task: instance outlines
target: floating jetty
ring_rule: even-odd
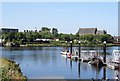
[[[115,63],[107,63],[107,66],[112,69],[115,70],[119,69],[119,65]]]
[[[78,49],[74,49],[73,51],[72,46],[72,41],[70,41],[70,53],[68,50],[64,51],[61,52],[62,55],[66,55],[66,58],[70,58],[72,60],[79,61],[91,64],[92,65],[102,67],[102,66],[106,66],[114,70],[120,69],[119,65],[120,67],[120,50],[113,50],[112,56],[113,54],[112,61],[109,57],[109,59],[106,59],[106,41],[103,42],[103,52],[104,56],[101,57],[96,50],[81,50],[81,46],[80,43],[82,42],[78,41],[79,44]]]
[[[81,61],[84,62],[89,62],[91,60],[89,59],[81,58]]]
[[[86,58],[82,57],[80,58],[77,56],[73,56],[69,59],[76,61],[80,61],[84,63],[88,63],[92,60],[90,58]],[[107,62],[102,64],[104,65],[102,66],[107,66],[109,68],[114,70],[118,70],[119,68],[119,64],[112,62]],[[67,58],[67,55],[65,55],[66,57],[64,58]]]
[[[89,59],[82,58],[74,57],[72,58],[71,59],[75,61],[87,62],[92,61]]]

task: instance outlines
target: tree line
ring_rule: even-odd
[[[17,42],[21,44],[26,43],[30,43],[34,41],[36,39],[52,39],[54,42],[54,39],[59,39],[61,41],[69,41],[67,42],[77,40],[81,40],[81,42],[86,43],[84,42],[93,43],[102,43],[103,41],[107,41],[107,43],[111,43],[113,42],[113,38],[110,34],[100,35],[90,35],[92,34],[86,35],[79,35],[79,33],[75,34],[68,34],[58,33],[58,29],[57,28],[53,28],[51,29],[47,27],[42,27],[41,30],[37,31],[38,30],[32,31],[24,30],[24,32],[9,32],[2,34],[2,39],[4,39],[6,44],[6,42]]]

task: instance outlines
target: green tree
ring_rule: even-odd
[[[70,38],[69,34],[66,34],[60,33],[58,36],[59,39],[65,41],[69,41],[70,39]]]
[[[17,38],[18,40],[25,39],[25,34],[24,36],[23,32],[18,32],[17,34]]]
[[[27,39],[24,32],[18,32],[17,35],[17,40],[20,44],[24,44],[22,43],[27,41]]]
[[[15,32],[9,32],[4,34],[4,38],[6,41],[10,40],[8,41],[12,42],[12,40],[17,40],[17,33]]]
[[[94,36],[90,34],[86,35],[85,34],[85,39],[90,42],[93,41]]]
[[[58,32],[57,28],[53,28],[52,30],[53,38],[56,38],[58,36]]]
[[[52,38],[52,34],[51,33],[46,31],[43,31],[39,34],[41,34],[41,38],[47,38],[45,39],[50,38],[51,39]]]
[[[50,32],[51,29],[47,27],[43,27],[42,26],[41,31],[46,31]]]
[[[101,37],[101,42],[105,41],[109,43],[112,41],[112,36],[110,34],[106,34]]]
[[[68,36],[70,36],[70,40],[72,40],[72,42],[75,38],[75,37],[72,33]]]
[[[75,36],[75,37],[78,41],[80,38],[80,36],[78,32]]]
[[[27,40],[29,43],[33,41],[34,37],[33,39],[33,36],[29,31],[26,35]]]

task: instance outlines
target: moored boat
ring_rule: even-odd
[[[113,50],[113,54],[112,52],[113,57],[112,62],[119,64],[120,62],[120,50]]]
[[[62,55],[67,55],[69,52],[69,50],[64,50],[62,51],[61,52]]]
[[[103,63],[101,59],[97,58],[92,58],[92,60],[88,62],[90,64],[95,66],[102,67],[103,65]]]

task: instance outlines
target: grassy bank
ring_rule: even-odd
[[[45,44],[41,44],[37,43],[39,44],[32,44],[20,45],[22,47],[67,47],[65,46],[69,47],[70,45],[71,44],[61,43],[53,43]],[[97,45],[95,44],[90,43],[88,44],[81,44],[81,46],[86,47],[93,47]],[[107,44],[107,46],[120,46],[119,44],[114,44],[111,43]],[[104,45],[102,44],[98,44],[98,46],[102,47]],[[79,45],[75,43],[75,44],[72,45],[75,46],[75,47]]]
[[[18,64],[17,64],[13,61],[7,59],[1,58],[0,59],[0,63],[1,61],[0,66],[0,78],[2,81],[6,81],[19,80],[25,81],[28,79],[24,76],[23,75],[20,68]]]

